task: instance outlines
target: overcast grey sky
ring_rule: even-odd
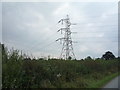
[[[77,41],[79,43],[73,43],[74,48],[74,52],[78,60],[79,59],[84,58],[88,56],[90,56],[94,58],[97,57],[101,57],[107,50],[112,51],[117,57],[118,55],[118,3],[116,2],[35,2],[37,3],[29,2],[21,2],[17,3],[13,2],[3,2],[2,5],[2,29],[3,41],[2,41],[6,46],[10,48],[14,47],[16,49],[22,50],[26,53],[30,55],[32,53],[36,57],[52,55],[50,56],[55,57],[59,57],[61,50],[62,46],[59,42],[55,42],[56,39],[63,36],[59,33],[57,33],[57,30],[62,27],[64,27],[57,23],[61,18],[65,18],[67,14],[69,15],[71,22],[76,23],[77,23],[77,25],[71,26],[71,31],[76,32],[78,32],[76,34],[72,34],[73,41]]]

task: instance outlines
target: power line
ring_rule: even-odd
[[[95,27],[99,27],[106,28],[117,27],[119,25],[93,25],[95,26],[91,25],[93,26],[88,26],[88,28],[93,27],[91,28]],[[86,27],[86,25],[82,26],[71,28],[74,29],[81,28],[82,27]],[[108,26],[110,27],[107,27]]]
[[[52,33],[54,34],[48,35],[46,36],[48,37],[43,38],[45,37],[40,37],[40,39],[44,39],[41,41],[47,41],[53,38],[53,36],[55,36],[57,32]],[[33,41],[36,43],[33,43],[31,48],[33,48],[38,45],[43,44],[45,43],[41,42],[36,42],[39,40],[35,40],[37,41]],[[57,24],[56,22],[53,26],[49,27],[51,31]],[[45,35],[46,35],[46,34],[45,33]]]
[[[52,42],[51,42],[47,44],[40,48],[38,49],[44,49],[54,44],[56,42],[54,41]]]
[[[33,48],[39,45],[43,45],[41,46],[45,45],[43,46],[47,45],[45,43],[45,41],[48,41],[52,39],[54,35],[56,35],[57,32],[54,33],[48,37],[41,41],[44,41],[44,43],[42,42],[35,43],[37,44],[31,47],[32,48]]]

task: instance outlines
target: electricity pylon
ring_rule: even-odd
[[[71,59],[76,59],[75,56],[73,49],[73,43],[72,45],[73,42],[71,38],[71,33],[72,33],[70,29],[71,24],[72,25],[74,25],[76,24],[72,24],[70,21],[70,19],[68,15],[67,16],[65,19],[61,19],[58,23],[61,23],[63,25],[64,23],[65,27],[66,28],[62,28],[57,31],[60,32],[61,30],[61,35],[63,32],[64,36],[65,37],[59,38],[55,41],[61,40],[59,41],[63,41],[62,45],[63,44],[62,50],[60,55],[60,59],[66,59],[64,60]]]

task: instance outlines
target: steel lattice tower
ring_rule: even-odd
[[[71,24],[69,16],[67,15],[68,16],[64,19],[62,19],[57,23],[61,23],[63,25],[64,23],[65,27],[66,28],[62,28],[58,30],[58,32],[61,31],[61,35],[63,32],[64,36],[65,37],[59,38],[55,41],[61,40],[59,41],[63,41],[62,45],[63,43],[63,45],[60,57],[60,59],[65,59],[66,60],[71,58],[72,59],[76,59],[75,56],[73,49],[73,43],[72,45],[73,41],[72,43],[71,33],[72,33],[70,29],[70,26],[75,24]]]

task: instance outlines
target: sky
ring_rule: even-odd
[[[76,25],[71,26],[71,31],[74,32],[78,32],[72,34],[72,40],[78,43],[73,43],[74,52],[77,59],[81,59],[90,56],[93,58],[101,57],[106,51],[111,51],[116,56],[118,56],[118,3],[116,2],[2,2],[2,5],[0,2],[0,7],[2,7],[0,17],[2,17],[2,21],[0,21],[2,29],[0,32],[2,32],[2,39],[0,39],[0,42],[4,43],[9,49],[13,47],[16,49],[21,50],[30,56],[32,55],[36,57],[41,57],[50,55],[52,57],[59,57],[61,52],[62,46],[60,43],[55,41],[57,39],[64,36],[64,35],[56,31],[60,28],[65,26],[58,24],[58,21],[63,18],[66,18],[67,13],[68,14],[70,18],[71,23],[76,23]]]

